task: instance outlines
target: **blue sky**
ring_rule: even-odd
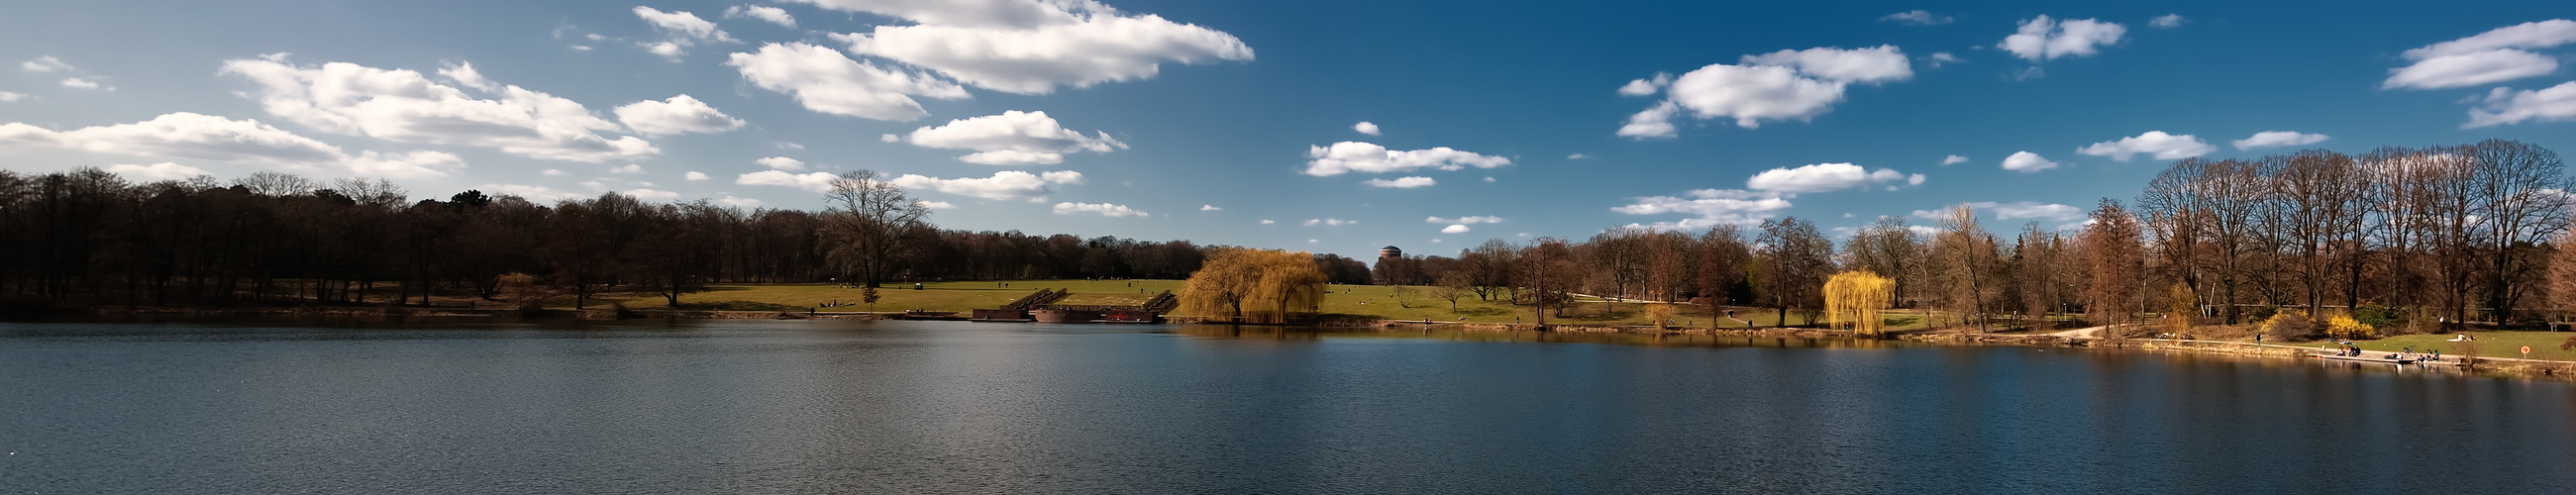
[[[878,169],[938,208],[933,220],[946,228],[1124,236],[1368,255],[1384,244],[1438,254],[1493,238],[1582,237],[1627,223],[1686,228],[1794,215],[1833,229],[1963,202],[1980,204],[1992,230],[2072,224],[2102,196],[2126,200],[2173,159],[2247,157],[2314,147],[2348,152],[2507,138],[2576,153],[2576,17],[2566,2],[2344,3],[1900,3],[1696,5],[1455,2],[954,1],[818,0],[761,3],[391,2],[145,2],[105,0],[22,5],[0,28],[0,166],[25,173],[102,166],[139,181],[201,173],[228,179],[267,169],[326,179],[381,176],[426,199],[472,188],[552,200],[623,190],[656,201],[718,200],[746,206],[819,209],[818,174]]]

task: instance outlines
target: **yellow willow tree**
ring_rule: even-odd
[[[1193,273],[1178,296],[1181,303],[1178,313],[1250,323],[1287,323],[1295,313],[1313,314],[1319,311],[1328,279],[1317,266],[1310,253],[1246,248],[1219,248],[1210,253],[1199,271]]]
[[[1893,299],[1894,281],[1864,269],[1836,274],[1830,277],[1823,288],[1829,327],[1838,328],[1845,322],[1851,322],[1854,333],[1865,336],[1876,336],[1883,333],[1884,320],[1882,310],[1890,306]]]

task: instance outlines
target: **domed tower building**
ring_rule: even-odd
[[[1404,256],[1400,248],[1395,246],[1386,246],[1380,250],[1380,255],[1371,271],[1373,283],[1380,285],[1387,285],[1399,282],[1397,273],[1405,260]]]
[[[1380,250],[1380,260],[1394,258],[1402,258],[1403,256],[1401,249],[1395,246],[1386,246]]]

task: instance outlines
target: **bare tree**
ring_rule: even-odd
[[[2091,214],[2091,221],[2080,238],[2084,248],[2089,278],[2085,300],[2093,321],[2102,325],[2116,325],[2128,322],[2133,315],[2143,307],[2142,288],[2146,277],[2144,263],[2146,255],[2141,224],[2115,200],[2104,198]]]
[[[879,179],[879,173],[872,170],[856,170],[833,179],[830,192],[826,196],[828,207],[822,218],[825,235],[832,243],[827,256],[844,273],[868,287],[880,287],[882,282],[892,276],[901,257],[919,232],[927,226],[928,208],[910,196],[898,185]]]

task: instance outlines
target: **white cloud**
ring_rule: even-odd
[[[62,72],[71,72],[77,70],[54,56],[42,56],[21,63],[21,68],[27,71],[43,73]]]
[[[1134,210],[1126,206],[1106,203],[1085,203],[1061,202],[1053,205],[1053,211],[1059,215],[1090,214],[1099,214],[1106,217],[1145,217],[1150,215],[1146,212]]]
[[[952,203],[941,201],[928,201],[916,201],[916,203],[924,208],[935,210],[953,209],[957,207]]]
[[[1378,126],[1370,122],[1362,121],[1352,126],[1355,131],[1366,135],[1377,136],[1382,135]]]
[[[2026,151],[2018,151],[2003,160],[2001,167],[2005,170],[2028,173],[2057,168],[2060,164],[2046,159],[2040,155]]]
[[[96,82],[77,77],[63,79],[59,85],[66,87],[80,89],[100,89],[101,85]]]
[[[648,136],[657,136],[687,133],[719,133],[745,126],[744,120],[733,118],[690,96],[681,94],[662,101],[647,100],[616,107],[613,112],[622,123],[636,132]]]
[[[1198,211],[1219,211],[1223,210],[1223,208],[1210,205],[1203,205]]]
[[[171,180],[180,180],[201,175],[209,175],[205,170],[169,162],[147,165],[118,164],[107,167],[106,171],[131,178],[146,181]]]
[[[997,200],[1026,200],[1041,203],[1051,191],[1049,184],[1081,184],[1084,178],[1078,172],[1064,171],[1047,172],[1042,175],[1019,171],[1000,171],[987,178],[970,178],[942,179],[919,175],[907,174],[888,181],[898,186],[906,188],[935,190],[943,193]]]
[[[2415,63],[2391,71],[2391,76],[2383,82],[2382,88],[2436,89],[2479,85],[2554,73],[2559,65],[2556,58],[2526,51],[2576,43],[2576,21],[2553,19],[2498,28],[2476,35],[2408,50],[2402,55]]]
[[[2546,89],[2514,91],[2507,88],[2495,88],[2484,100],[2484,108],[2470,110],[2470,119],[2462,128],[2474,128],[2505,124],[2517,124],[2528,120],[2546,122],[2576,120],[2576,82],[2567,82]]]
[[[836,176],[825,172],[815,172],[803,174],[793,174],[776,170],[768,170],[743,174],[738,177],[735,183],[743,185],[761,185],[793,187],[815,192],[825,192],[830,190],[832,182]]]
[[[274,163],[308,165],[336,163],[348,158],[339,148],[252,120],[234,120],[223,117],[177,111],[137,123],[90,127],[58,132],[22,123],[0,124],[0,147],[13,146],[57,147],[100,153],[169,158],[229,161],[261,161]]]
[[[658,190],[646,188],[639,188],[621,191],[625,195],[636,197],[641,200],[648,201],[666,202],[678,199],[681,195],[676,192]]]
[[[1495,168],[1511,164],[1510,159],[1439,147],[1424,150],[1394,151],[1372,143],[1345,141],[1335,143],[1329,147],[1311,146],[1307,156],[1312,159],[1304,173],[1315,176],[1331,176],[1349,172],[1383,173],[1409,171],[1422,168],[1433,168],[1452,171],[1471,166],[1479,168]]]
[[[2257,148],[2306,145],[2321,142],[2328,140],[2329,136],[2321,134],[2309,134],[2292,131],[2264,131],[2255,134],[2247,138],[2230,142],[2234,147],[2240,150],[2248,150]]]
[[[683,11],[663,12],[646,6],[637,6],[631,10],[641,19],[666,33],[667,38],[662,42],[639,43],[653,53],[677,61],[685,52],[684,48],[703,42],[739,42],[710,22],[698,17],[692,13]]]
[[[805,163],[799,160],[787,157],[768,157],[755,160],[756,163],[775,170],[794,171],[801,171],[805,169]]]
[[[380,154],[374,151],[366,151],[348,160],[347,165],[352,172],[363,177],[383,177],[399,179],[421,179],[446,176],[447,172],[468,167],[460,156],[446,152],[422,150],[403,153]]]
[[[752,18],[768,22],[791,29],[796,27],[796,20],[782,8],[768,6],[745,5],[739,5],[726,8],[724,17],[729,19],[736,18]]]
[[[2029,201],[2019,201],[2008,203],[1986,202],[1971,202],[1966,204],[1974,210],[1993,214],[1998,220],[2033,219],[2043,219],[2063,222],[2084,218],[2086,213],[2077,207],[2060,204],[2045,204]],[[1915,210],[1910,214],[1915,218],[1933,218],[1939,216],[1941,212],[1934,210]]]
[[[1955,20],[1952,16],[1935,14],[1926,10],[1917,10],[1892,14],[1881,17],[1881,21],[1921,26],[1949,24]]]
[[[819,112],[880,120],[909,121],[929,115],[911,96],[945,99],[964,99],[970,97],[962,87],[926,74],[880,68],[872,62],[855,61],[834,50],[804,43],[766,44],[755,53],[733,53],[726,64],[736,68],[744,78],[760,88],[791,95],[807,109]]]
[[[1270,219],[1263,219],[1258,223],[1265,225],[1275,224],[1276,222]]]
[[[1580,160],[1589,158],[1591,157],[1587,155],[1582,153],[1574,153],[1567,156],[1566,159],[1571,160]]]
[[[1617,93],[1623,96],[1648,96],[1659,92],[1671,83],[1673,77],[1667,73],[1658,73],[1650,78],[1632,80],[1618,89]]]
[[[708,175],[697,171],[689,171],[684,174],[684,179],[691,181],[703,181],[711,179]]]
[[[2149,22],[2150,27],[2161,28],[2173,28],[2178,27],[2188,22],[2188,19],[2178,14],[2170,14],[2153,18]]]
[[[997,0],[966,2],[928,2],[909,0],[797,0],[834,10],[863,11],[911,21],[911,25],[879,25],[869,33],[832,34],[832,38],[848,43],[850,53],[882,57],[937,71],[951,78],[988,89],[1021,94],[1046,94],[1059,85],[1083,87],[1103,82],[1152,78],[1164,61],[1192,64],[1222,60],[1245,61],[1254,59],[1254,51],[1230,34],[1196,25],[1173,22],[1152,14],[1136,15],[1118,11],[1096,1]]]
[[[1694,119],[1732,118],[1739,127],[1755,128],[1764,120],[1806,120],[1830,111],[1832,105],[1841,101],[1850,83],[1879,83],[1909,79],[1912,74],[1908,58],[1893,44],[1852,50],[1826,47],[1741,56],[1740,65],[1712,64],[1684,74],[1662,87],[1668,98],[1631,117],[1616,135],[1635,138],[1676,137],[1676,129],[1670,120],[1686,109]],[[1621,93],[1635,95],[1639,82],[1632,81]]]
[[[1702,189],[1689,191],[1686,198],[1667,196],[1640,197],[1633,204],[1612,208],[1614,212],[1633,215],[1682,214],[1693,215],[1690,219],[1652,224],[1655,228],[1680,230],[1695,229],[1721,224],[1752,225],[1792,206],[1792,203],[1775,194],[1741,190]]]
[[[19,93],[4,91],[0,91],[0,103],[16,102],[25,99],[30,98],[30,95]]]
[[[1445,219],[1440,217],[1433,216],[1426,218],[1426,223],[1440,224],[1444,223],[1457,224],[1500,223],[1504,220],[1496,216],[1466,216]]]
[[[1496,178],[1491,176],[1487,176],[1483,178],[1484,182],[1492,183],[1490,182],[1496,182]]]
[[[764,202],[758,199],[746,198],[742,198],[729,195],[716,201],[719,203],[725,204],[730,206],[747,208],[760,207]]]
[[[2096,54],[2099,46],[2106,46],[2118,42],[2126,32],[2126,28],[2120,24],[2087,19],[2057,21],[2044,14],[2020,23],[2016,34],[2008,36],[1997,47],[2034,62],[2060,58],[2088,56]]]
[[[1355,224],[1360,222],[1356,220],[1343,220],[1336,218],[1325,218],[1321,219],[1310,219],[1303,222],[1303,226],[1314,226],[1318,225],[1337,226]]]
[[[558,169],[546,169],[541,172],[541,175],[546,176],[565,176],[569,173]]]
[[[1793,194],[1823,192],[1846,189],[1866,188],[1872,185],[1887,184],[1909,180],[1907,175],[1884,167],[1874,172],[1849,163],[1825,163],[1792,168],[1775,168],[1760,173],[1748,179],[1746,186],[1750,189]],[[1916,173],[1911,180],[1920,183],[1922,175]]]
[[[622,174],[639,174],[644,173],[644,169],[638,164],[630,164],[623,166],[610,168],[608,172]]]
[[[1927,57],[1929,66],[1935,68],[1941,67],[1943,65],[1953,63],[1963,62],[1964,59],[1948,52],[1936,52]]]
[[[378,69],[347,63],[330,63],[315,67],[290,66],[282,53],[256,59],[228,60],[221,72],[244,76],[262,85],[261,102],[267,113],[327,132],[365,136],[399,142],[480,146],[534,158],[592,162],[659,155],[660,151],[645,140],[630,136],[608,139],[592,132],[621,130],[622,126],[596,116],[578,102],[514,86],[502,86],[498,100],[475,99],[457,88],[432,82],[415,71]]]
[[[2173,160],[2200,156],[2216,151],[2216,147],[2209,144],[2192,135],[2175,135],[2157,131],[2149,131],[2141,135],[2108,142],[2096,143],[2077,150],[2079,154],[2110,157],[2116,161],[2126,162],[2135,154],[2151,154],[2156,160]]]
[[[460,62],[460,63],[442,68],[437,71],[440,75],[460,85],[487,92],[500,91],[500,86],[486,78],[471,66],[470,62]]]
[[[1391,180],[1385,179],[1372,179],[1362,182],[1367,186],[1381,188],[1401,188],[1405,189],[1427,187],[1436,185],[1436,181],[1429,177],[1410,176]]]
[[[777,148],[787,150],[804,150],[805,146],[797,143],[785,141],[779,141],[772,144]]]
[[[1944,166],[1962,163],[1970,161],[1968,158],[1960,155],[1948,155],[1938,164]]]
[[[904,139],[915,145],[933,148],[975,150],[979,152],[959,157],[961,161],[990,165],[1050,165],[1063,162],[1063,154],[1087,151],[1098,153],[1127,148],[1126,144],[1109,137],[1104,131],[1096,131],[1097,136],[1087,136],[1064,127],[1042,111],[1026,112],[1013,110],[999,114],[953,120],[942,126],[917,128]]]
[[[1319,242],[1319,240],[1310,238],[1306,242],[1310,244],[1320,243]]]
[[[1448,234],[1457,234],[1470,232],[1472,229],[1466,225],[1462,224],[1453,224],[1441,229],[1440,232]]]

